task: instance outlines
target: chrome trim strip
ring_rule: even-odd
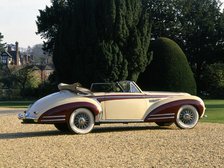
[[[41,120],[41,122],[46,122],[59,121],[65,121],[65,119],[44,119],[46,120]]]
[[[146,95],[142,93],[139,93],[139,95],[114,95],[98,96],[94,96],[89,98],[102,99],[108,100],[119,99],[141,99],[139,98],[144,99],[153,99],[157,98],[159,102],[159,99],[164,99],[168,97],[167,95]]]
[[[146,120],[154,120],[157,119],[155,120],[159,119],[157,120],[162,119],[174,119],[176,117],[174,116],[170,117],[163,117],[151,118],[150,117]]]
[[[46,119],[49,118],[63,118],[67,116],[64,115],[60,115],[56,116],[44,116],[42,117]]]
[[[126,123],[131,122],[144,122],[144,120],[101,120],[99,122],[103,123],[101,122],[109,123],[123,123],[128,122]]]
[[[175,115],[175,113],[168,113],[164,114],[154,114],[150,115],[150,117],[153,116],[151,117],[158,116],[164,116]]]
[[[143,98],[148,99],[144,96],[146,95],[129,95],[125,96],[117,95],[112,96],[114,95],[111,95],[107,96],[97,96],[93,98],[97,98],[95,99],[99,98],[110,99],[108,100],[113,99],[111,100],[115,99],[130,99],[130,98],[134,99]]]

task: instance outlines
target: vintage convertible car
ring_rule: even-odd
[[[18,118],[24,123],[49,124],[54,124],[57,129],[64,132],[71,131],[69,132],[83,134],[91,131],[95,125],[106,123],[126,123],[149,122],[154,122],[160,126],[168,126],[174,123],[179,127],[183,129],[187,129],[195,127],[199,119],[203,117],[205,112],[205,106],[202,100],[198,97],[185,93],[157,92],[145,92],[140,89],[134,81],[121,81],[114,83],[93,83],[90,90],[82,87],[77,83],[71,85],[62,83],[58,86],[60,91],[49,95],[38,100],[33,104],[23,113],[18,115]]]

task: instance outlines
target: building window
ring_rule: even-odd
[[[7,63],[7,60],[3,59],[2,58],[2,63],[5,64]]]

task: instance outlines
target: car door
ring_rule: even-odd
[[[104,102],[105,118],[107,120],[142,120],[144,115],[147,110],[148,106],[146,99],[144,98],[144,94],[134,93],[122,93],[124,94],[120,94],[114,95],[107,94],[104,96],[108,99]]]

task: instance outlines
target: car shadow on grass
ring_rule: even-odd
[[[110,133],[108,132],[124,132],[131,131],[136,132],[134,131],[151,130],[172,130],[175,128],[173,127],[168,127],[150,126],[123,126],[109,127],[97,126],[88,134]],[[77,134],[67,133],[61,132],[57,130],[50,130],[46,131],[30,132],[25,132],[7,133],[0,133],[0,140],[3,139],[12,139],[29,138],[42,137],[57,136],[61,136],[68,135],[66,136],[73,135],[79,135]],[[82,136],[84,136],[83,134]]]

